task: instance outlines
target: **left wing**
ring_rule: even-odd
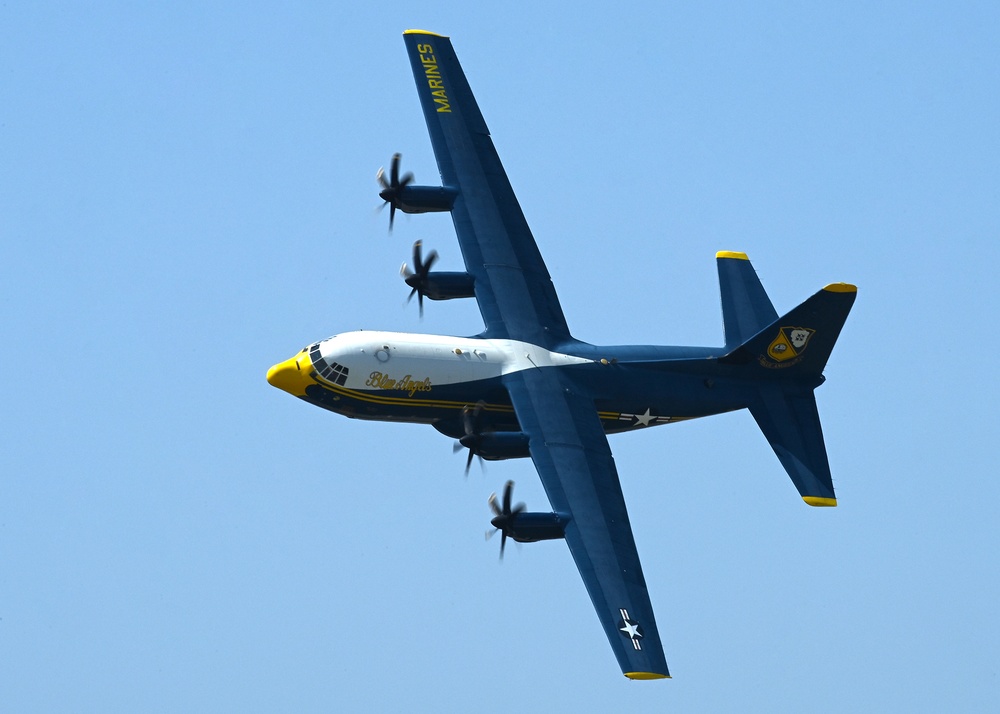
[[[485,122],[449,38],[419,30],[408,30],[403,35],[443,184],[457,192],[451,211],[467,272],[474,277],[476,298],[485,322],[487,337],[517,339],[550,348],[571,337],[552,282],[496,151]]]
[[[504,380],[523,431],[530,436],[530,453],[554,511],[570,517],[564,536],[624,675],[634,679],[665,678],[669,674],[611,450],[592,400],[561,369],[551,367],[524,370],[505,375]]]

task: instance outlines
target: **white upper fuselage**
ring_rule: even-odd
[[[342,365],[350,370],[343,387],[361,391],[393,389],[428,390],[433,387],[501,378],[503,374],[524,369],[592,363],[592,360],[550,351],[528,343],[516,341],[377,331],[358,331],[340,334],[319,342],[319,350],[326,363]]]

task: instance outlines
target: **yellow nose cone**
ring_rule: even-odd
[[[307,354],[303,352],[294,357],[272,366],[267,373],[267,381],[271,385],[296,396],[305,396],[305,388],[313,382],[309,377],[311,370],[311,363]]]

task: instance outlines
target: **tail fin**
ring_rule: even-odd
[[[813,391],[823,380],[822,373],[856,297],[856,287],[844,282],[827,286],[785,315],[774,321],[719,360],[731,364],[745,364],[760,377],[758,396],[749,406],[750,411],[805,502],[812,506],[837,506],[836,499],[820,421]],[[747,320],[747,309],[734,308],[733,313]],[[744,282],[759,286],[755,274],[751,282],[744,274]],[[730,333],[728,320],[726,325],[727,343]],[[757,297],[758,315],[761,303]]]
[[[772,322],[719,361],[736,364],[755,362],[761,367],[788,376],[821,375],[856,297],[857,287],[846,282],[828,285],[788,313]]]
[[[744,343],[761,330],[776,320],[778,316],[746,254],[732,251],[721,251],[716,255],[718,268],[724,325],[726,347],[731,350]]]

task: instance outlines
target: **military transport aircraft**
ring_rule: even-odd
[[[345,333],[312,344],[268,370],[269,383],[315,405],[353,418],[430,424],[482,459],[532,458],[551,505],[551,512],[531,513],[513,505],[509,481],[500,502],[492,496],[493,525],[515,541],[565,539],[624,675],[633,679],[666,678],[669,674],[607,435],[748,408],[805,502],[811,506],[837,505],[813,390],[824,381],[822,372],[857,294],[855,285],[832,283],[779,318],[745,253],[717,252],[726,345],[720,348],[587,344],[572,337],[549,275],[496,152],[486,124],[448,37],[412,29],[403,36],[442,181],[440,186],[414,186],[410,175],[399,176],[399,154],[393,158],[388,179],[379,171],[380,194],[394,212],[450,211],[467,272],[431,272],[436,253],[424,259],[419,241],[414,247],[412,270],[404,265],[403,277],[419,301],[476,298],[486,327],[480,335],[465,337],[368,331]]]

